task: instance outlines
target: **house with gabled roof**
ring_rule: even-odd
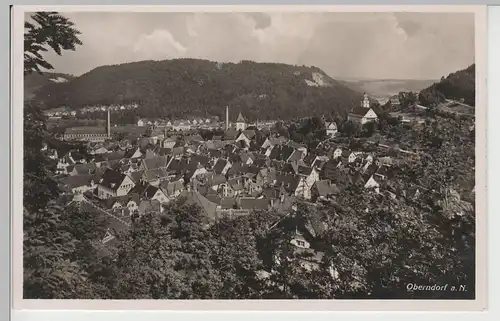
[[[270,202],[268,199],[264,198],[245,197],[241,197],[237,199],[237,202],[239,209],[251,211],[260,210],[268,210],[270,207]]]
[[[250,146],[250,145],[256,134],[254,130],[243,130],[237,137],[235,140],[236,143],[240,142],[244,142],[244,145],[247,150]]]
[[[327,136],[331,137],[335,137],[338,131],[337,124],[334,122],[325,122],[325,127]]]
[[[171,200],[177,198],[185,189],[183,182],[183,180],[175,180],[171,181],[162,181],[159,186],[162,190],[165,195]]]
[[[62,186],[63,190],[64,190],[70,193],[77,193],[81,194],[87,191],[95,189],[95,185],[98,181],[98,177],[94,175],[78,175],[76,176],[69,176],[61,178],[59,181]]]
[[[165,167],[169,166],[168,165],[170,160],[168,156],[152,156],[154,157],[146,158],[142,159],[142,160],[139,166],[139,170],[150,170]]]
[[[294,150],[292,154],[290,155],[286,161],[287,162],[297,162],[301,160],[303,159],[301,158],[305,155],[303,151],[299,150]]]
[[[159,187],[155,186],[152,185],[146,182],[139,182],[141,183],[135,185],[133,189],[129,192],[139,195],[140,200],[155,200],[161,203],[161,204],[165,204],[169,202],[170,201],[163,191]]]
[[[168,179],[169,175],[168,169],[165,167],[161,167],[163,168],[157,168],[148,170],[144,170],[142,176],[142,180],[154,186],[159,186],[159,184],[163,181]]]
[[[157,200],[156,200],[150,199],[152,200],[141,200],[141,201],[138,207],[137,211],[139,215],[143,215],[149,213],[159,213],[163,212],[163,208],[161,203]]]
[[[230,161],[229,163],[229,160],[220,158],[222,159],[218,159],[216,163],[213,168],[213,171],[217,174],[219,174],[226,175],[226,174],[231,167],[232,165]]]
[[[274,186],[283,188],[285,192],[289,194],[294,195],[300,194],[299,185],[301,181],[301,177],[297,175],[277,173],[275,179]]]
[[[198,206],[201,210],[201,212],[205,217],[205,224],[209,224],[213,222],[217,219],[217,204],[212,202],[198,192],[199,191],[192,190],[182,192],[178,197],[185,200],[185,204]]]
[[[252,153],[247,152],[243,152],[239,154],[240,158],[240,159],[242,163],[242,164],[247,165],[252,165],[254,161],[254,157]]]
[[[276,179],[276,170],[273,168],[261,168],[258,173],[256,177],[256,183],[260,185],[261,186],[265,186],[273,183]]]
[[[98,169],[95,163],[85,163],[81,164],[75,164],[72,168],[72,170],[67,173],[71,176],[84,175],[90,175],[94,174],[97,170]]]
[[[224,141],[235,141],[237,137],[238,139],[239,133],[239,132],[233,129],[229,129],[224,132]]]
[[[139,158],[143,156],[143,154],[140,149],[141,148],[137,147],[134,149],[135,148],[127,149],[125,152],[124,158],[132,159],[135,158]]]
[[[223,196],[226,197],[234,197],[243,193],[244,191],[244,178],[242,177],[234,177],[236,178],[231,178],[227,180],[227,183],[223,185]]]
[[[106,199],[111,197],[122,196],[129,194],[128,193],[135,185],[134,181],[127,175],[119,172],[115,170],[107,169],[103,174],[99,181],[97,185],[97,196],[101,199]]]
[[[283,145],[278,145],[273,148],[269,156],[270,159],[275,160],[286,162],[291,157],[295,150],[294,148],[289,146]]]
[[[311,191],[311,199],[314,203],[318,200],[327,200],[332,198],[336,196],[339,192],[339,191],[338,187],[334,184],[332,184],[330,180],[319,180],[314,183],[314,184]]]

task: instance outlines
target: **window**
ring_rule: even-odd
[[[305,246],[305,242],[303,241],[297,240],[297,245],[303,247]]]

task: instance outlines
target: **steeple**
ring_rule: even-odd
[[[245,120],[240,112],[236,121],[236,130],[244,130],[246,129],[246,125]]]
[[[236,121],[237,122],[243,122],[244,124],[245,120],[242,115],[241,112],[240,112]]]
[[[365,108],[370,108],[370,102],[367,94],[365,93],[364,92],[364,97],[362,103],[361,101],[361,106]]]

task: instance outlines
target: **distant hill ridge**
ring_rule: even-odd
[[[146,117],[169,117],[223,115],[226,105],[230,106],[231,114],[234,118],[241,111],[247,119],[288,119],[311,116],[326,116],[337,117],[345,116],[353,106],[359,105],[362,98],[362,92],[357,91],[330,77],[319,68],[273,63],[258,63],[251,61],[242,61],[238,63],[222,63],[197,59],[175,59],[159,61],[144,61],[98,67],[67,82],[48,83],[36,91],[36,99],[43,102],[46,108],[52,108],[64,105],[75,109],[88,105],[136,102],[140,104],[139,112]]]
[[[66,82],[71,80],[75,77],[72,75],[60,73],[44,72],[43,74],[33,73],[29,75],[24,77],[24,92],[25,98],[31,98],[35,95],[36,91],[49,84],[54,83],[59,83]]]
[[[439,81],[424,89],[419,94],[419,101],[425,105],[435,105],[444,102],[445,98],[458,100],[463,99],[465,103],[471,106],[475,106],[475,64],[473,64],[462,70],[457,71],[448,75],[446,78],[444,77]]]

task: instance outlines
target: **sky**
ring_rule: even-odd
[[[79,76],[101,65],[110,65],[143,60],[161,60],[188,57],[224,62],[237,62],[241,60],[251,60],[259,62],[275,62],[319,67],[333,78],[348,79],[438,79],[455,71],[466,67],[474,62],[474,17],[472,13],[246,13],[169,13],[105,12],[67,12],[63,14],[72,20],[79,31],[83,45],[73,52],[65,52],[61,57],[51,52],[45,54],[46,59],[55,67],[55,71]]]

